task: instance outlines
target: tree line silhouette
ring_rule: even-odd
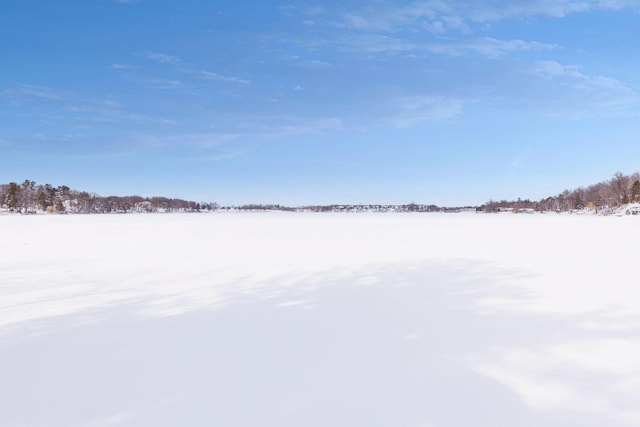
[[[553,211],[558,212],[568,212],[588,209],[600,213],[606,213],[629,203],[640,203],[640,172],[626,175],[620,172],[616,172],[611,179],[605,180],[595,184],[570,190],[565,190],[557,195],[548,197],[535,201],[518,199],[514,201],[495,201],[491,200],[481,206],[480,210],[487,212],[494,212],[505,208],[509,208],[515,211],[527,209],[543,212]]]
[[[312,205],[292,207],[275,204],[251,204],[221,207],[217,203],[189,201],[177,198],[130,196],[102,196],[84,191],[73,190],[65,185],[38,184],[31,180],[26,180],[20,184],[13,182],[6,184],[0,184],[0,207],[11,212],[28,213],[46,212],[57,213],[109,213],[194,212],[219,210],[226,211],[286,211],[309,212],[449,212],[472,211],[495,212],[507,209],[514,211],[564,212],[577,211],[588,209],[598,213],[606,213],[629,203],[640,203],[640,172],[627,175],[617,171],[612,178],[589,186],[564,191],[559,194],[536,201],[525,199],[495,201],[491,200],[478,207],[442,207],[432,204],[346,204]]]
[[[50,184],[38,184],[31,180],[26,180],[21,184],[11,182],[7,184],[0,184],[0,206],[12,212],[27,213],[36,213],[40,211],[55,213],[114,213],[143,212],[193,212],[205,210],[213,210],[217,208],[217,204],[190,201],[176,198],[158,197],[125,196],[100,196],[94,193],[72,190],[67,185],[54,186]]]

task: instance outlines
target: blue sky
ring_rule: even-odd
[[[539,198],[608,178],[617,171],[629,173],[640,169],[640,1],[567,0],[491,1],[271,1],[138,0],[44,1],[5,0],[0,7],[0,182],[21,181],[27,178],[102,194],[164,195],[225,204],[258,203],[304,204],[347,203],[434,203],[440,205],[480,204],[490,199]]]

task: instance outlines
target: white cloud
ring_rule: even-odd
[[[610,77],[600,76],[590,76],[585,74],[580,71],[581,67],[574,65],[564,65],[554,61],[536,61],[534,67],[533,72],[538,75],[547,79],[560,78],[567,78],[575,89],[588,90],[596,88],[614,92],[620,95],[632,96],[635,98],[636,92],[630,87],[619,80]]]
[[[518,0],[499,5],[489,4],[485,2],[478,2],[468,14],[469,19],[479,22],[495,21],[514,17],[525,16],[547,16],[557,18],[562,18],[575,13],[581,13],[601,10],[621,10],[629,8],[640,8],[640,3],[636,0],[522,0]]]
[[[234,77],[224,76],[216,73],[205,71],[200,71],[199,74],[204,77],[210,79],[218,80],[227,83],[246,85],[252,84],[249,80],[246,80]]]
[[[239,156],[247,152],[243,150],[237,150],[233,151],[229,150],[219,150],[221,151],[204,156],[204,160],[215,160],[213,161],[226,160],[231,159]]]
[[[459,0],[455,1],[425,0],[406,3],[379,2],[353,11],[343,13],[336,25],[345,28],[366,32],[385,32],[390,33],[413,29],[421,29],[430,33],[442,34],[452,31],[469,32],[473,23],[484,23],[519,17],[544,16],[561,18],[572,14],[603,10],[640,9],[640,2],[636,0],[514,0],[507,2],[498,2],[487,0]]]
[[[503,40],[491,37],[469,38],[454,38],[443,36],[439,36],[430,41],[418,40],[414,38],[402,38],[388,35],[368,33],[369,34],[354,34],[344,35],[335,42],[341,50],[350,52],[377,53],[411,52],[415,53],[424,52],[454,56],[461,56],[469,54],[478,54],[488,57],[493,58],[516,52],[535,52],[559,49],[560,45],[517,39]]]
[[[181,89],[185,87],[184,83],[180,80],[160,78],[147,78],[139,80],[143,84],[159,89]]]
[[[156,134],[136,134],[131,136],[130,140],[136,143],[144,149],[159,150],[179,150],[194,151],[203,150],[207,151],[214,150],[219,150],[221,146],[235,142],[266,140],[275,140],[283,138],[305,135],[320,135],[329,131],[339,130],[343,128],[342,120],[335,118],[305,118],[290,116],[266,116],[262,117],[250,117],[244,118],[243,122],[224,130],[217,131],[160,133]],[[231,150],[235,153],[239,150]]]
[[[283,137],[303,135],[314,135],[322,134],[328,131],[342,130],[344,126],[341,119],[332,117],[326,118],[310,118],[288,117],[280,118],[280,123],[268,130],[262,133],[263,136],[270,139],[275,139]]]
[[[194,65],[184,61],[176,56],[170,55],[164,53],[152,52],[147,51],[142,55],[146,58],[156,62],[169,64],[171,63],[176,64],[175,71],[185,74],[196,75],[208,79],[218,80],[226,83],[247,85],[252,83],[248,80],[230,76],[226,76],[213,72],[199,69]],[[183,81],[174,80],[159,78],[153,79],[146,79],[144,83],[150,83],[154,86],[161,89],[174,89],[184,87]],[[122,65],[116,68],[124,68]]]
[[[580,117],[589,116],[626,116],[632,114],[640,100],[637,91],[618,79],[604,76],[596,76],[588,75],[581,71],[581,67],[574,65],[565,65],[555,61],[536,61],[533,66],[532,73],[546,80],[560,83],[560,89],[569,92],[562,95],[559,91],[554,107],[554,114]]]
[[[374,34],[363,34],[344,38],[339,41],[339,44],[343,50],[368,53],[399,52],[413,51],[419,48],[421,46],[413,42],[406,40],[389,36]]]
[[[452,7],[443,1],[435,0],[415,2],[406,5],[398,6],[394,5],[377,3],[349,13],[345,13],[338,25],[349,28],[363,31],[384,32],[393,32],[405,27],[421,27],[428,31],[440,33],[451,29],[465,31],[469,28]]]
[[[437,43],[427,44],[425,48],[430,52],[455,56],[462,55],[471,52],[490,57],[497,57],[509,53],[519,51],[536,51],[556,49],[558,45],[542,43],[534,41],[524,41],[519,39],[507,40],[502,40],[486,37],[470,40],[462,40],[444,39]]]
[[[564,65],[554,61],[545,61],[541,60],[535,62],[533,70],[534,73],[545,78],[562,77],[570,77],[582,79],[586,78],[586,76],[579,72],[580,67],[576,65]]]
[[[303,64],[307,67],[314,68],[326,68],[331,66],[331,64],[325,61],[318,60],[312,59],[314,60],[305,60]]]
[[[44,113],[39,110],[38,119],[41,123],[65,123],[70,124],[75,128],[86,128],[95,123],[114,123],[119,120],[126,119],[125,107],[120,101],[113,97],[107,96],[100,98],[81,93],[59,90],[37,85],[23,84],[9,88],[3,92],[11,104],[17,107],[28,105],[48,111]]]
[[[79,112],[99,112],[104,114],[114,112],[118,112],[122,107],[121,103],[112,99],[103,99],[101,100],[90,100],[70,101],[65,107],[66,111]]]
[[[112,64],[108,67],[111,69],[138,69],[142,67],[134,65],[126,64]]]
[[[165,63],[176,62],[180,62],[180,59],[178,57],[162,53],[154,52],[150,52],[148,51],[143,53],[143,57],[147,59],[152,60],[158,62]]]
[[[427,122],[448,120],[459,116],[462,112],[464,107],[473,103],[476,101],[470,99],[442,96],[427,95],[423,96],[415,96],[399,97],[394,99],[387,104],[385,108],[391,111],[384,120],[394,126],[402,128],[408,127]]]
[[[291,116],[260,116],[246,120],[246,125],[242,132],[242,136],[252,139],[263,139],[272,140],[294,136],[309,135],[321,135],[327,132],[343,130],[344,126],[342,119],[334,117],[318,117],[314,118]]]
[[[71,95],[69,92],[61,91],[42,86],[27,84],[19,84],[7,89],[3,92],[5,96],[15,101],[21,101],[29,99],[37,98],[55,101],[62,101],[68,99]]]
[[[135,134],[130,139],[144,148],[156,150],[175,149],[199,149],[209,150],[233,141],[243,136],[239,133],[227,132],[202,132],[198,133],[179,133],[169,134],[165,133],[159,134]]]

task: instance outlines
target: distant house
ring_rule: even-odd
[[[74,212],[76,211],[79,204],[77,199],[72,199],[70,200],[63,200],[62,204],[64,208],[65,212]]]
[[[141,202],[137,202],[134,206],[133,210],[136,212],[141,213],[146,213],[153,212],[153,207],[150,201],[142,201]]]
[[[640,213],[640,203],[630,203],[628,204],[623,206],[619,208],[615,211],[615,214],[619,216],[628,215],[639,215]]]

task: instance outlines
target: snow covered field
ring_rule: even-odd
[[[332,426],[442,426],[569,427],[640,426],[640,288],[638,256],[639,218],[591,217],[555,215],[235,213],[220,214],[0,217],[0,426]]]

